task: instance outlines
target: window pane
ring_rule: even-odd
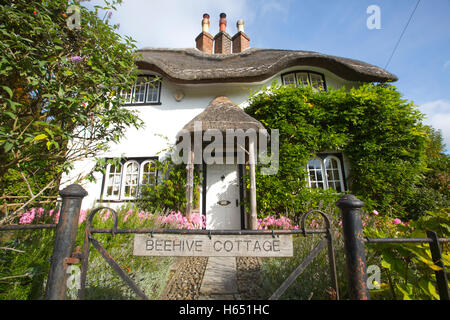
[[[146,101],[152,103],[160,102],[159,101],[159,94],[160,80],[157,80],[153,79],[147,83],[147,96]]]
[[[327,176],[328,187],[334,189],[339,192],[343,191],[343,177],[340,166],[340,162],[335,158],[331,157],[328,157],[324,160],[326,168]]]
[[[316,89],[319,90],[324,90],[324,86],[322,76],[318,74],[311,73],[310,75],[311,79],[311,86]]]
[[[313,188],[324,188],[324,180],[322,168],[322,161],[319,159],[315,158],[308,161],[307,168],[309,176],[310,187]]]
[[[156,176],[157,172],[154,163],[150,162],[148,162],[144,164],[143,169],[142,183],[145,184],[155,184],[156,182]]]
[[[121,165],[110,165],[108,174],[107,175],[105,191],[106,189],[106,196],[114,197],[118,197],[119,195],[120,186],[121,178]]]
[[[285,75],[284,74],[283,79],[284,85],[290,85],[295,84],[295,74],[293,73]]]
[[[298,85],[302,87],[305,87],[309,85],[308,73],[306,72],[300,72],[302,73],[297,73],[297,77]]]
[[[120,95],[123,99],[124,97],[125,103],[131,103],[132,91],[132,87],[130,90],[124,91],[126,90],[121,90],[121,91]]]
[[[136,196],[136,193],[138,181],[138,164],[135,162],[131,162],[126,164],[125,169],[126,175],[125,173],[124,186],[124,196],[127,197],[132,197]]]

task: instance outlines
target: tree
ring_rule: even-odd
[[[417,203],[417,192],[427,171],[427,160],[426,147],[430,140],[429,133],[421,121],[422,116],[415,105],[403,99],[395,87],[388,84],[365,84],[357,88],[335,90],[331,89],[327,92],[317,92],[310,88],[300,88],[275,85],[251,97],[249,106],[245,111],[263,123],[267,129],[278,129],[280,136],[279,156],[280,166],[278,174],[273,176],[258,175],[258,207],[262,214],[284,213],[289,210],[299,214],[306,210],[307,203],[317,206],[318,200],[333,202],[332,193],[308,189],[306,181],[307,174],[306,167],[307,161],[318,153],[328,150],[343,152],[350,160],[351,174],[348,183],[350,192],[365,200],[367,208],[371,208],[386,212],[394,211],[401,217],[412,217],[410,209]]]
[[[74,161],[95,155],[100,151],[107,149],[109,144],[120,140],[129,126],[141,128],[142,122],[135,112],[121,107],[123,101],[119,93],[129,88],[136,81],[137,72],[134,40],[128,37],[122,38],[114,31],[119,27],[97,17],[100,10],[114,10],[119,1],[105,1],[105,6],[96,6],[94,10],[89,10],[75,1],[63,0],[20,0],[6,1],[0,0],[0,7],[0,109],[0,187],[5,191],[17,193],[8,177],[16,176],[21,178],[31,199],[46,190],[57,188],[62,171],[69,169]],[[72,5],[79,9],[80,28],[70,27],[71,11],[67,9]]]

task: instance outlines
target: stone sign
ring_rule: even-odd
[[[134,240],[134,249],[133,254],[137,256],[211,256],[224,257],[229,256],[258,257],[293,257],[293,250],[292,235],[211,235],[211,238],[207,235],[171,234],[154,234],[153,236],[146,234],[136,234]]]

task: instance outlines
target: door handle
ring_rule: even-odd
[[[222,206],[226,206],[231,203],[230,201],[226,200],[221,200],[216,203]]]

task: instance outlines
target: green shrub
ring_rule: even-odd
[[[158,172],[158,179],[157,183],[141,186],[135,203],[138,208],[145,211],[166,213],[169,211],[176,211],[185,212],[186,202],[186,180],[187,176],[186,172],[186,168],[184,164],[175,165],[170,158],[160,161],[155,160],[155,165]],[[199,198],[198,186],[199,182],[199,178],[198,174],[194,172],[194,193],[193,202],[194,206],[198,204]]]
[[[351,171],[348,183],[349,191],[357,196],[371,206],[383,212],[394,212],[401,217],[406,217],[412,214],[411,209],[417,199],[417,189],[423,181],[424,175],[427,171],[427,162],[426,147],[430,140],[429,129],[421,124],[422,116],[415,105],[403,99],[395,87],[388,84],[364,84],[357,88],[332,90],[316,92],[311,88],[300,88],[289,86],[278,86],[274,84],[271,88],[265,89],[251,97],[249,106],[244,110],[250,115],[261,121],[268,130],[279,129],[279,160],[281,165],[277,174],[272,176],[262,176],[257,169],[258,202],[259,214],[284,214],[288,208],[295,213],[304,212],[304,204],[327,196],[325,191],[312,192],[306,182],[307,173],[306,168],[307,161],[318,153],[329,150],[343,153],[349,159]]]

